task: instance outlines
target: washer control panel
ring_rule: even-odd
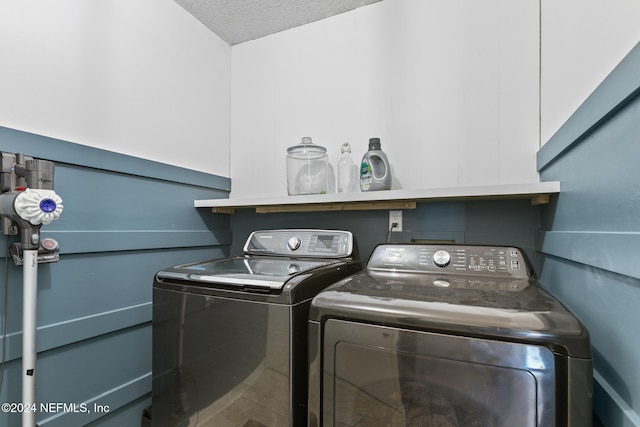
[[[347,231],[308,229],[284,229],[280,230],[254,231],[249,237],[244,248],[245,254],[297,257],[340,258],[353,256],[354,243],[353,234]]]
[[[522,278],[529,278],[529,269],[525,259],[520,249],[512,247],[461,245],[388,244],[384,244],[376,247],[369,261],[367,268],[371,270],[381,271],[450,274],[500,276]]]

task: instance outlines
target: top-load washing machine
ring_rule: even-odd
[[[364,271],[344,279],[321,292],[312,302],[309,326],[310,352],[309,427],[326,426],[552,427],[557,426],[585,427],[591,425],[592,367],[588,332],[581,323],[556,300],[539,287],[522,252],[514,247],[402,244],[385,244],[376,247]]]
[[[354,236],[346,231],[298,229],[286,230],[256,231],[249,236],[242,256],[176,266],[157,272],[153,287],[153,301],[152,426],[243,426],[267,427],[300,426],[306,424],[308,349],[307,326],[310,301],[316,294],[329,285],[362,269]]]

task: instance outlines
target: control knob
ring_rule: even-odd
[[[436,266],[441,267],[445,267],[449,264],[451,260],[451,256],[447,251],[443,250],[439,250],[434,253],[433,257],[433,261]]]
[[[300,237],[296,236],[292,236],[294,237],[289,238],[287,242],[287,246],[290,251],[294,251],[298,249],[301,245],[301,241]]]

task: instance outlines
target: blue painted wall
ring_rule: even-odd
[[[561,181],[561,192],[553,203],[542,209],[539,245],[542,256],[541,280],[544,287],[559,298],[582,319],[590,331],[593,349],[595,385],[594,394],[594,410],[604,425],[614,427],[640,426],[640,237],[640,43],[630,53],[541,150],[538,155],[538,165],[543,181]]]
[[[539,228],[539,206],[531,206],[530,200],[503,200],[499,201],[476,201],[432,202],[418,203],[417,208],[403,211],[403,232],[388,233],[389,214],[387,210],[327,212],[258,214],[249,209],[239,210],[231,216],[231,227],[233,234],[232,253],[240,254],[247,237],[255,229],[294,228],[316,228],[339,229],[351,231],[356,237],[362,260],[366,261],[377,244],[386,242],[389,237],[391,242],[432,241],[451,241],[462,244],[512,245],[522,248],[536,267],[538,263],[538,255],[536,251],[536,238]]]
[[[55,190],[63,199],[64,211],[60,219],[42,228],[42,235],[55,238],[61,246],[60,262],[40,265],[39,276],[37,321],[38,325],[37,399],[43,403],[88,403],[91,413],[38,413],[37,419],[41,427],[93,425],[118,426],[139,426],[143,408],[150,404],[151,377],[151,297],[153,274],[161,268],[183,262],[227,256],[231,241],[229,216],[201,212],[193,208],[193,199],[227,198],[230,188],[229,179],[0,127],[0,150],[13,153],[18,152],[56,162]],[[6,364],[0,397],[0,403],[21,401],[22,270],[9,261],[6,351]],[[0,412],[0,426],[20,426],[20,415]],[[4,283],[0,283],[0,314],[4,306]],[[107,413],[93,412],[93,403],[109,408]],[[4,261],[0,267],[2,279],[6,270]],[[5,245],[1,244],[0,254],[5,255]]]

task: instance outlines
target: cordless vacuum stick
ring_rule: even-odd
[[[13,223],[20,229],[21,241],[12,247],[12,255],[17,265],[23,265],[23,339],[22,362],[22,403],[24,408],[22,416],[22,427],[36,427],[36,421],[36,327],[37,279],[39,256],[39,251],[45,254],[55,251],[57,256],[57,243],[51,239],[47,239],[46,245],[42,245],[40,238],[40,227],[51,222],[59,217],[63,209],[62,200],[53,190],[54,163],[48,161],[32,159],[26,160],[26,156],[19,154],[15,155],[2,153],[2,185],[0,197],[0,215],[3,219],[3,228],[6,234],[17,234]],[[55,260],[43,254],[40,258],[48,262]],[[5,167],[12,159],[16,161],[9,167]],[[26,186],[17,185],[22,181],[26,182]]]

